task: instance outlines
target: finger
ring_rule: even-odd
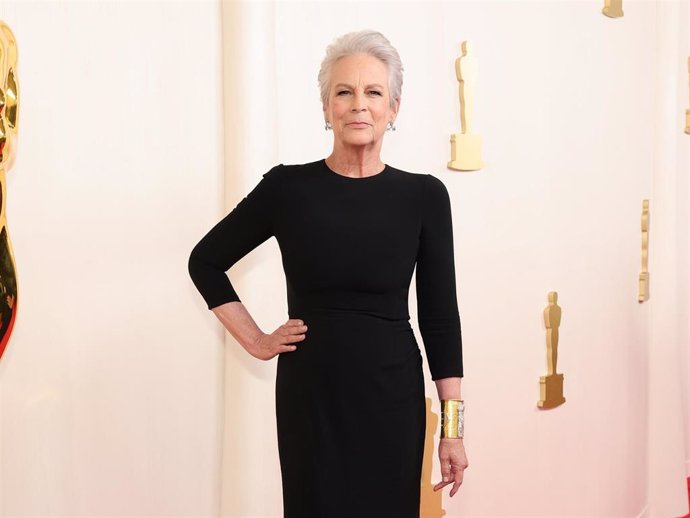
[[[465,466],[457,465],[453,467],[454,481],[452,489],[450,491],[450,496],[452,496],[459,491],[458,490],[462,484],[462,482],[465,477]]]
[[[293,334],[289,335],[285,335],[284,337],[284,341],[283,343],[289,344],[300,341],[304,340],[306,336],[305,334]]]
[[[280,336],[287,336],[291,334],[299,333],[303,333],[307,331],[308,327],[305,325],[291,325],[285,324],[280,327]]]
[[[456,482],[453,486],[450,492],[450,497],[453,497],[457,492],[458,491],[461,484]]]
[[[450,497],[454,496],[454,494],[456,494],[460,487],[463,481],[463,470],[459,469],[455,474],[455,478],[453,486],[450,492]]]
[[[443,482],[447,482],[452,481],[451,466],[449,460],[445,459],[441,461],[441,470],[442,478]]]
[[[300,334],[306,331],[306,328],[303,326],[292,326],[282,325],[277,329],[276,334],[282,337],[288,337],[292,336],[296,334]]]
[[[278,352],[289,352],[293,351],[297,349],[297,346],[293,345],[282,345],[281,347],[281,351]]]
[[[285,325],[292,326],[299,326],[304,325],[304,321],[300,319],[289,319],[286,323]]]
[[[436,491],[450,484],[452,482],[446,482],[440,481],[442,482],[437,483],[433,488],[434,491]]]

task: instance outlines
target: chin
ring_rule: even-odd
[[[343,143],[347,145],[354,146],[362,146],[374,144],[377,141],[370,135],[363,135],[359,137],[352,137],[343,139]]]

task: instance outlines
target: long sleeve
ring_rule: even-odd
[[[447,189],[441,180],[428,173],[425,183],[422,206],[422,223],[416,270],[416,283],[418,314],[418,322],[424,345],[431,375],[433,380],[449,377],[463,377],[463,367],[461,332],[456,290],[451,204]]]
[[[275,211],[278,175],[282,165],[277,165],[267,172],[256,186],[219,222],[198,242],[191,252],[188,262],[188,270],[192,280],[210,309],[231,301],[241,300],[225,272],[233,265],[252,250],[273,236],[273,215]]]

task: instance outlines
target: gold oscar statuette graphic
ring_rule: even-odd
[[[602,13],[607,16],[613,18],[618,18],[624,15],[622,7],[622,0],[605,0],[605,5],[602,9]]]
[[[641,221],[641,233],[642,237],[641,254],[641,272],[639,278],[639,287],[638,302],[643,303],[649,299],[649,278],[648,263],[649,241],[649,200],[645,199],[643,202],[643,207]]]
[[[17,312],[18,299],[15,261],[7,228],[6,205],[6,174],[14,164],[17,142],[17,129],[19,101],[19,95],[17,75],[17,44],[13,33],[5,22],[0,20],[0,69],[2,81],[0,88],[0,271],[0,358],[1,358],[11,334]]]
[[[537,406],[541,409],[547,409],[556,407],[566,402],[563,396],[563,386],[564,374],[557,374],[557,356],[558,350],[559,328],[561,321],[561,309],[557,303],[557,292],[549,292],[548,296],[549,304],[544,311],[544,320],[546,328],[547,356],[548,375],[540,377],[540,399]]]
[[[686,121],[685,132],[686,134],[690,134],[690,108],[686,110]],[[688,79],[689,87],[688,91],[689,99],[690,99],[690,57],[688,57]],[[690,101],[688,106],[690,107]]]
[[[455,60],[456,77],[459,83],[460,113],[461,133],[451,135],[450,139],[451,145],[451,159],[446,166],[451,169],[461,171],[473,171],[481,169],[484,165],[482,159],[482,146],[480,136],[472,133],[472,127],[474,100],[474,91],[477,74],[477,64],[468,41],[461,43],[461,56]]]

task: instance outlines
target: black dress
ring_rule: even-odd
[[[416,264],[418,321],[432,380],[463,375],[460,322],[456,294],[450,199],[445,185],[433,175],[406,172],[389,166],[374,176],[354,179],[332,171],[323,160],[301,165],[278,165],[267,172],[253,190],[195,246],[189,260],[189,273],[209,308],[240,299],[224,272],[245,255],[274,235],[279,243],[286,280],[289,319],[302,319],[309,328],[295,351],[278,354],[275,391],[278,443],[282,478],[284,518],[418,518],[426,415],[422,356],[408,319],[408,291]]]

